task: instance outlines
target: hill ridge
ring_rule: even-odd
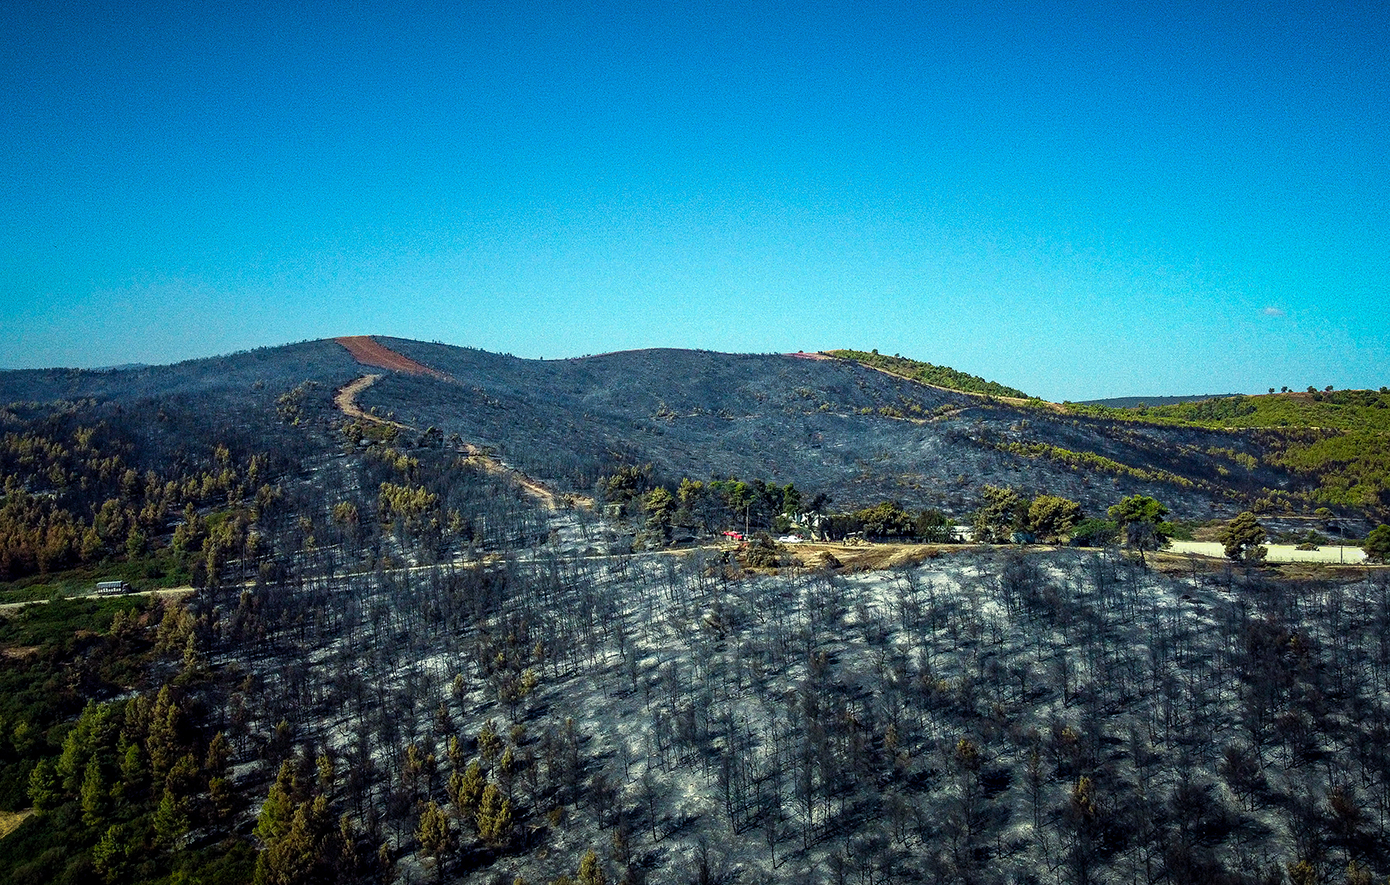
[[[345,336],[159,367],[110,372],[31,370],[0,373],[0,423],[10,426],[33,410],[22,403],[56,403],[92,418],[158,411],[161,402],[192,398],[204,411],[236,416],[239,435],[284,433],[265,424],[283,412],[342,423],[332,395],[365,373],[345,341],[389,366],[378,381],[356,393],[355,403],[410,428],[430,428],[468,441],[550,488],[576,495],[590,492],[599,478],[625,466],[647,465],[663,479],[757,478],[832,495],[840,505],[872,505],[884,499],[961,514],[974,509],[982,485],[1006,486],[1069,497],[1098,514],[1123,494],[1150,494],[1193,520],[1250,508],[1300,513],[1326,505],[1369,514],[1390,510],[1390,458],[1380,422],[1390,415],[1390,395],[1332,392],[1236,398],[1135,411],[1017,399],[941,387],[826,354],[727,354],[704,350],[657,348],[559,360],[532,360],[470,348],[379,336]],[[154,422],[147,430],[176,451],[178,435]]]

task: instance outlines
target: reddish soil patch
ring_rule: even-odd
[[[415,361],[380,344],[368,336],[345,336],[334,339],[349,352],[356,361],[363,365],[411,374],[431,376],[443,380],[448,378],[445,374]]]

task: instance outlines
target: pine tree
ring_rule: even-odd
[[[295,787],[293,770],[288,760],[281,765],[275,782],[271,787],[268,795],[260,811],[255,829],[256,836],[268,844],[279,838],[290,827],[295,811],[295,805],[293,798]]]
[[[131,849],[126,836],[125,828],[118,823],[108,828],[92,851],[92,862],[95,869],[105,882],[114,883],[125,880],[130,861]]]
[[[64,798],[55,765],[48,759],[41,759],[30,773],[28,788],[28,795],[36,811],[45,811],[57,807]]]
[[[1223,545],[1226,558],[1240,562],[1248,563],[1262,561],[1268,552],[1264,544],[1266,533],[1252,512],[1246,511],[1234,518],[1218,535],[1218,539]]]
[[[477,814],[477,824],[480,837],[489,845],[495,847],[505,844],[509,838],[514,824],[510,801],[502,797],[501,793],[495,784],[488,783],[483,792]]]
[[[336,767],[332,758],[327,753],[318,755],[316,762],[318,777],[319,788],[324,794],[331,795],[335,788],[337,780]]]
[[[447,858],[454,848],[454,835],[447,816],[435,802],[430,801],[422,812],[416,834],[421,844],[423,853],[434,861],[438,878],[442,881]]]
[[[451,775],[448,785],[448,791],[458,816],[462,820],[473,821],[476,817],[480,800],[486,783],[486,779],[478,762],[474,760],[463,773],[456,771]]]
[[[265,849],[258,857],[255,880],[258,885],[299,885],[313,880],[317,869],[323,865],[322,851],[328,823],[326,798],[319,796],[312,800],[298,804],[295,808],[288,827],[277,837],[269,841]]]
[[[108,802],[108,790],[102,773],[101,766],[97,759],[93,758],[87,764],[80,794],[83,823],[89,827],[98,828],[105,820]]]
[[[582,857],[577,874],[577,885],[607,885],[606,875],[596,853],[591,849]]]
[[[209,743],[206,756],[205,767],[211,776],[226,776],[227,768],[232,753],[230,744],[223,732],[218,731]]]
[[[156,784],[164,778],[178,757],[179,742],[178,734],[181,717],[181,712],[168,684],[161,688],[151,711],[146,746],[150,760],[150,767]]]
[[[479,751],[485,762],[492,763],[497,759],[502,749],[503,743],[496,729],[495,720],[488,719],[480,730],[478,736]]]
[[[137,795],[145,788],[147,764],[139,743],[128,743],[120,753],[120,779],[117,785],[121,798],[127,798]]]
[[[1108,509],[1107,515],[1117,523],[1127,546],[1140,552],[1141,564],[1146,564],[1145,553],[1161,549],[1169,543],[1167,533],[1168,527],[1164,520],[1169,511],[1167,507],[1151,497],[1136,494],[1124,498],[1117,504]]]
[[[209,779],[208,790],[213,816],[216,821],[225,821],[230,817],[235,807],[236,794],[229,779],[219,776],[214,776]]]
[[[174,847],[188,831],[190,823],[181,803],[170,792],[166,791],[155,813],[154,819],[155,839],[157,845],[168,848]]]

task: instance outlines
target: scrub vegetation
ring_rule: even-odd
[[[831,350],[825,354],[838,359],[852,360],[883,371],[919,382],[948,389],[978,394],[1026,399],[1028,395],[1019,390],[944,366],[939,366],[895,355],[891,356],[879,354],[876,350],[869,352],[850,350]]]

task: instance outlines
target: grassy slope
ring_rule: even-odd
[[[1356,390],[1226,397],[1191,403],[1122,409],[1068,403],[1065,408],[1074,414],[1118,420],[1219,429],[1259,430],[1265,461],[1317,479],[1318,486],[1312,497],[1317,503],[1377,508],[1390,503],[1390,393]]]
[[[947,367],[896,356],[842,349],[826,351],[826,355],[841,359],[850,360],[906,378],[939,387],[971,393],[1027,399],[1028,395],[1019,390]]]
[[[1350,390],[1319,393],[1292,393],[1252,396],[1236,396],[1161,406],[1122,408],[1068,403],[1064,405],[1070,413],[1121,420],[1137,420],[1155,423],[1194,425],[1211,428],[1313,428],[1360,432],[1390,433],[1390,393]]]

